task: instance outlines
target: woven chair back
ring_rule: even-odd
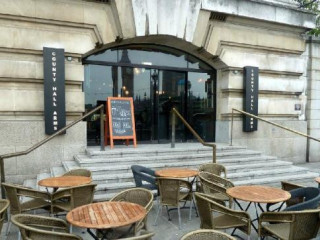
[[[221,176],[223,172],[223,174],[225,178],[227,177],[226,174],[226,169],[223,165],[215,163],[206,163],[208,164],[204,164],[199,167],[199,172],[207,172],[220,176]]]
[[[6,211],[10,204],[9,200],[5,199],[0,199],[0,234],[2,229],[3,224]]]
[[[174,206],[178,206],[179,202],[180,185],[180,181],[179,179],[163,178],[158,178],[158,183],[160,194],[160,200],[163,205]]]
[[[225,233],[220,232],[215,230],[198,230],[188,233],[181,238],[180,240],[220,240],[235,240],[237,239]]]
[[[200,218],[200,228],[205,229],[212,229],[214,225],[214,221],[213,216],[211,210],[211,201],[206,198],[203,196],[197,193],[195,193],[195,195],[196,203]]]
[[[234,184],[230,181],[221,177],[217,176],[217,175],[206,172],[200,172],[198,177],[199,177],[201,184],[203,192],[207,194],[218,193],[226,193],[226,190],[231,187],[234,187]]]
[[[147,211],[148,213],[151,209],[153,204],[153,195],[151,191],[143,188],[133,188],[121,192],[109,200],[112,201],[124,201],[138,204],[144,207]]]
[[[89,204],[93,202],[94,193],[96,185],[97,184],[85,184],[87,185],[83,185],[75,187],[70,188],[71,196],[71,203],[72,209],[83,205]]]
[[[13,184],[6,183],[2,183],[2,185],[4,188],[6,192],[6,195],[8,199],[10,202],[10,213],[13,215],[20,213],[21,213],[21,208],[18,193],[17,186]]]
[[[72,170],[71,170],[63,174],[63,176],[78,176],[91,177],[92,175],[91,171],[87,169],[74,169]]]
[[[319,217],[320,209],[315,209],[317,210],[310,210],[294,212],[289,212],[292,213],[292,219],[294,219],[294,222],[292,226],[291,226],[289,239],[292,240],[308,239],[312,239],[316,237],[319,229],[320,220]]]

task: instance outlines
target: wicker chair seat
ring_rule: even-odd
[[[263,227],[274,235],[280,238],[281,239],[289,239],[290,229],[290,224],[288,223],[280,223],[278,224],[272,224],[264,225]]]
[[[231,215],[230,215],[225,214],[220,216],[214,217],[213,216],[214,221],[213,222],[213,228],[216,229],[225,229],[227,225],[230,228],[234,228],[243,226],[247,226],[248,225],[247,221],[244,221],[238,217],[235,217]]]

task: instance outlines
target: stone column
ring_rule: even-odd
[[[320,37],[310,37],[307,43],[308,58],[307,75],[307,99],[306,114],[308,125],[308,135],[320,139]],[[313,140],[308,140],[307,147],[307,161],[312,162],[320,162],[320,143]]]

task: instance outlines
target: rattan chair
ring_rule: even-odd
[[[62,175],[63,176],[78,176],[91,177],[92,175],[91,171],[87,169],[80,168],[78,169],[74,169],[67,172]]]
[[[225,167],[223,165],[215,163],[208,163],[206,164],[202,164],[199,168],[199,172],[208,172],[222,177],[227,178],[227,171]]]
[[[319,216],[320,212],[320,209],[316,209],[314,210],[296,211],[284,212],[266,212],[261,214],[259,220],[259,237],[272,236],[278,238],[282,240],[306,240],[310,239],[315,238],[318,232],[319,228],[320,220]]]
[[[231,209],[233,201],[232,199],[226,192],[228,188],[234,187],[234,184],[230,181],[226,179],[211,173],[207,172],[200,172],[198,176],[200,180],[202,188],[203,193],[210,195],[211,195],[212,198],[216,199],[216,201],[227,201],[229,202],[229,206]]]
[[[76,235],[68,233],[68,224],[64,220],[56,218],[42,216],[25,214],[18,214],[13,216],[12,217],[12,221],[19,229],[23,240],[42,240],[46,239],[51,240],[81,240],[82,238]]]
[[[184,235],[180,240],[220,240],[235,240],[237,239],[225,233],[220,232],[215,230],[201,229],[203,230],[198,230],[190,232]]]
[[[4,218],[6,211],[10,204],[9,200],[5,199],[0,199],[0,236],[1,234],[2,228],[3,226]]]
[[[191,220],[191,215],[193,198],[192,187],[191,183],[185,180],[174,178],[158,178],[157,181],[159,187],[160,195],[160,201],[155,221],[155,223],[153,224],[157,225],[157,221],[159,216],[160,210],[162,210],[162,207],[165,206],[176,207],[178,211],[179,226],[180,230],[181,228],[180,202],[183,202],[190,201],[189,216],[189,220]],[[169,216],[169,220],[171,220],[170,218],[169,211],[167,211]]]
[[[61,212],[67,212],[77,207],[91,203],[92,203],[96,184],[88,184],[86,185],[77,186],[73,187],[65,188],[56,192],[52,193],[51,208],[51,213],[53,214]]]
[[[43,209],[50,210],[51,200],[51,194],[45,191],[41,191],[25,187],[21,185],[9,183],[1,183],[6,192],[6,196],[10,202],[10,209],[9,213],[12,215],[23,213],[33,210],[39,209]],[[10,216],[9,221],[7,226],[6,235],[10,232],[11,225]],[[20,240],[20,235],[19,238]]]
[[[242,231],[248,235],[248,239],[250,238],[251,228],[251,221],[250,217],[248,213],[244,211],[233,210],[222,205],[215,201],[215,198],[211,197],[211,195],[207,195],[202,193],[195,193],[196,202],[198,209],[200,217],[200,222],[201,220],[200,227],[202,229],[223,229],[234,228],[238,229]],[[214,216],[215,213],[218,216]]]
[[[153,195],[151,191],[143,188],[133,188],[121,192],[117,194],[117,195],[110,199],[110,201],[124,201],[138,204],[142,206],[146,209],[147,213],[146,217],[135,224],[134,234],[135,233],[136,234],[142,229],[148,230],[147,229],[147,216],[151,209],[152,209],[153,203],[153,199],[154,199]],[[112,231],[115,232],[117,231]]]

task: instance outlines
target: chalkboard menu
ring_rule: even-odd
[[[113,149],[113,139],[127,139],[125,140],[133,139],[134,145],[135,147],[136,145],[135,123],[134,119],[133,100],[132,98],[128,98],[109,97],[107,100],[107,104],[108,112],[107,121],[106,121],[109,126],[109,135],[110,141],[110,145]]]

